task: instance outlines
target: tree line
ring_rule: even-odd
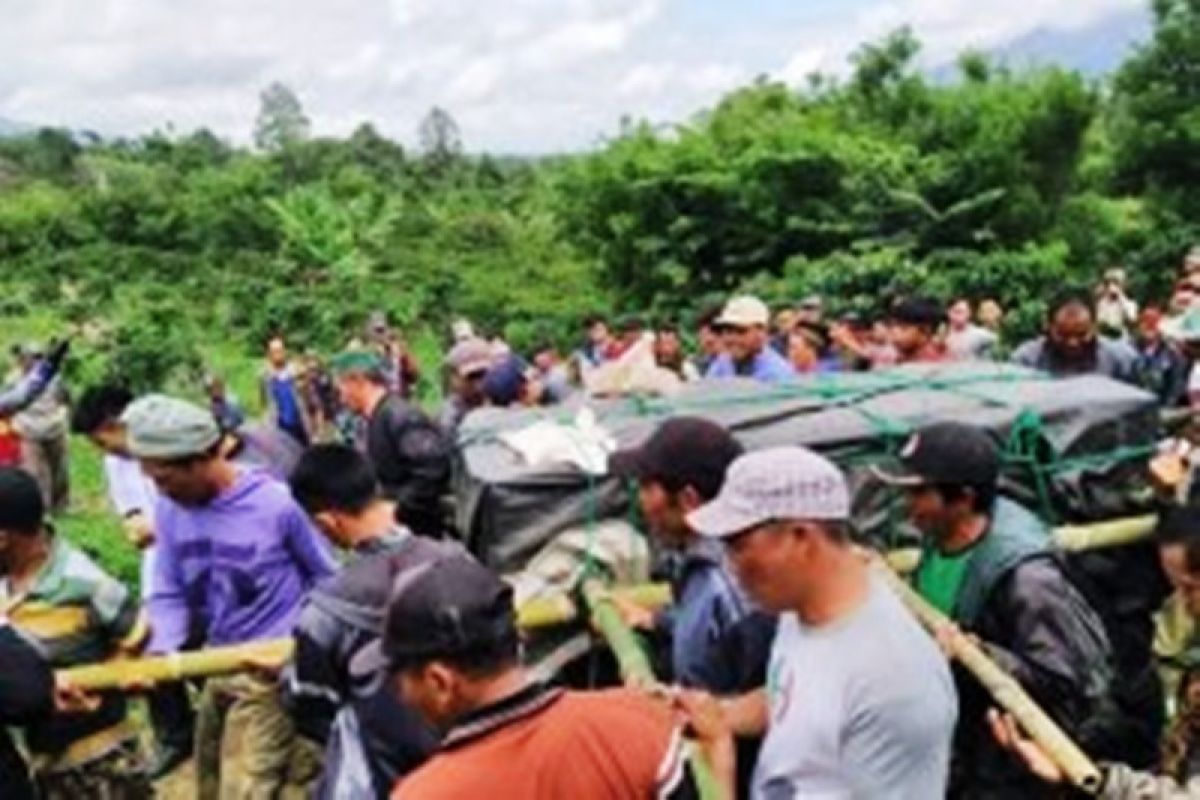
[[[451,114],[435,108],[419,127],[420,146],[411,152],[364,123],[346,138],[314,137],[297,94],[277,83],[264,91],[252,149],[233,146],[206,130],[114,139],[50,129],[0,143],[0,306],[8,316],[47,315],[77,332],[76,369],[88,380],[117,374],[136,388],[151,388],[199,369],[198,345],[219,336],[253,353],[270,332],[282,329],[304,346],[338,348],[370,309],[381,308],[432,352],[449,319],[460,315],[524,348],[543,340],[571,340],[589,311],[637,311],[684,323],[716,299],[740,288],[780,302],[817,292],[842,308],[871,312],[886,295],[914,287],[945,296],[996,297],[1008,310],[1014,336],[1036,328],[1052,288],[1092,279],[1104,266],[1127,266],[1134,292],[1164,296],[1181,255],[1200,232],[1200,0],[1153,0],[1154,34],[1109,77],[1095,81],[1057,66],[1016,69],[978,53],[964,53],[953,81],[932,80],[916,66],[920,42],[906,29],[858,49],[845,80],[816,74],[799,90],[761,78],[684,123],[666,128],[624,120],[617,134],[594,152],[535,160],[467,154]]]

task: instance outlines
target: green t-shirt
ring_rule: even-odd
[[[974,549],[969,548],[953,554],[944,554],[935,548],[930,548],[924,551],[916,573],[915,584],[918,593],[931,604],[948,616],[953,617],[959,591]]]

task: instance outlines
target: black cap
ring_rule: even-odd
[[[945,319],[945,312],[941,305],[935,299],[924,297],[908,297],[902,299],[892,306],[889,315],[889,320],[896,323],[905,324],[931,329],[936,329]]]
[[[516,641],[517,633],[512,588],[499,577],[459,547],[447,547],[445,554],[400,573],[395,580],[388,605],[382,638],[366,646],[352,659],[350,672],[357,677],[367,677],[384,670],[392,673],[406,665],[465,655],[509,639]]]
[[[610,459],[609,471],[619,476],[641,480],[657,479],[675,491],[691,485],[706,499],[710,499],[718,493],[729,465],[743,453],[743,447],[727,430],[715,422],[700,417],[680,417],[667,420],[639,447],[616,452]]]
[[[945,422],[928,426],[912,434],[902,447],[898,456],[900,470],[892,472],[874,468],[875,475],[886,483],[899,486],[947,485],[992,486],[999,480],[1001,465],[1000,451],[991,436],[981,428],[957,422]]]

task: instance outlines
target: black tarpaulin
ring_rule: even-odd
[[[891,543],[902,537],[895,491],[871,479],[868,465],[887,461],[911,430],[934,421],[957,420],[986,427],[996,438],[1006,457],[1004,490],[1056,522],[1087,521],[1137,512],[1144,465],[1157,433],[1158,405],[1150,393],[1096,375],[1059,380],[1014,365],[972,364],[901,367],[873,372],[810,377],[778,386],[738,380],[692,383],[674,398],[577,399],[559,407],[528,410],[483,409],[468,416],[459,432],[459,462],[456,469],[457,523],[472,550],[500,571],[517,570],[558,531],[596,520],[629,514],[629,488],[607,475],[590,477],[574,465],[528,466],[497,434],[519,430],[541,420],[570,422],[585,404],[621,448],[638,445],[667,417],[698,414],[726,426],[750,449],[791,444],[807,446],[826,454],[848,472],[854,496],[855,526],[866,538]]]

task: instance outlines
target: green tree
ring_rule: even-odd
[[[421,150],[425,163],[434,174],[443,174],[461,158],[463,149],[461,134],[458,124],[448,112],[441,108],[434,106],[428,113],[419,125],[419,138]]]
[[[1149,192],[1183,218],[1195,219],[1200,213],[1200,93],[1200,0],[1153,0],[1155,27],[1152,40],[1144,45],[1122,66],[1114,82],[1113,132],[1118,189],[1128,192]]]
[[[254,136],[255,145],[261,150],[269,152],[276,152],[291,144],[304,141],[308,138],[311,125],[296,94],[287,86],[279,82],[273,82],[260,95],[260,107],[255,125]]]

